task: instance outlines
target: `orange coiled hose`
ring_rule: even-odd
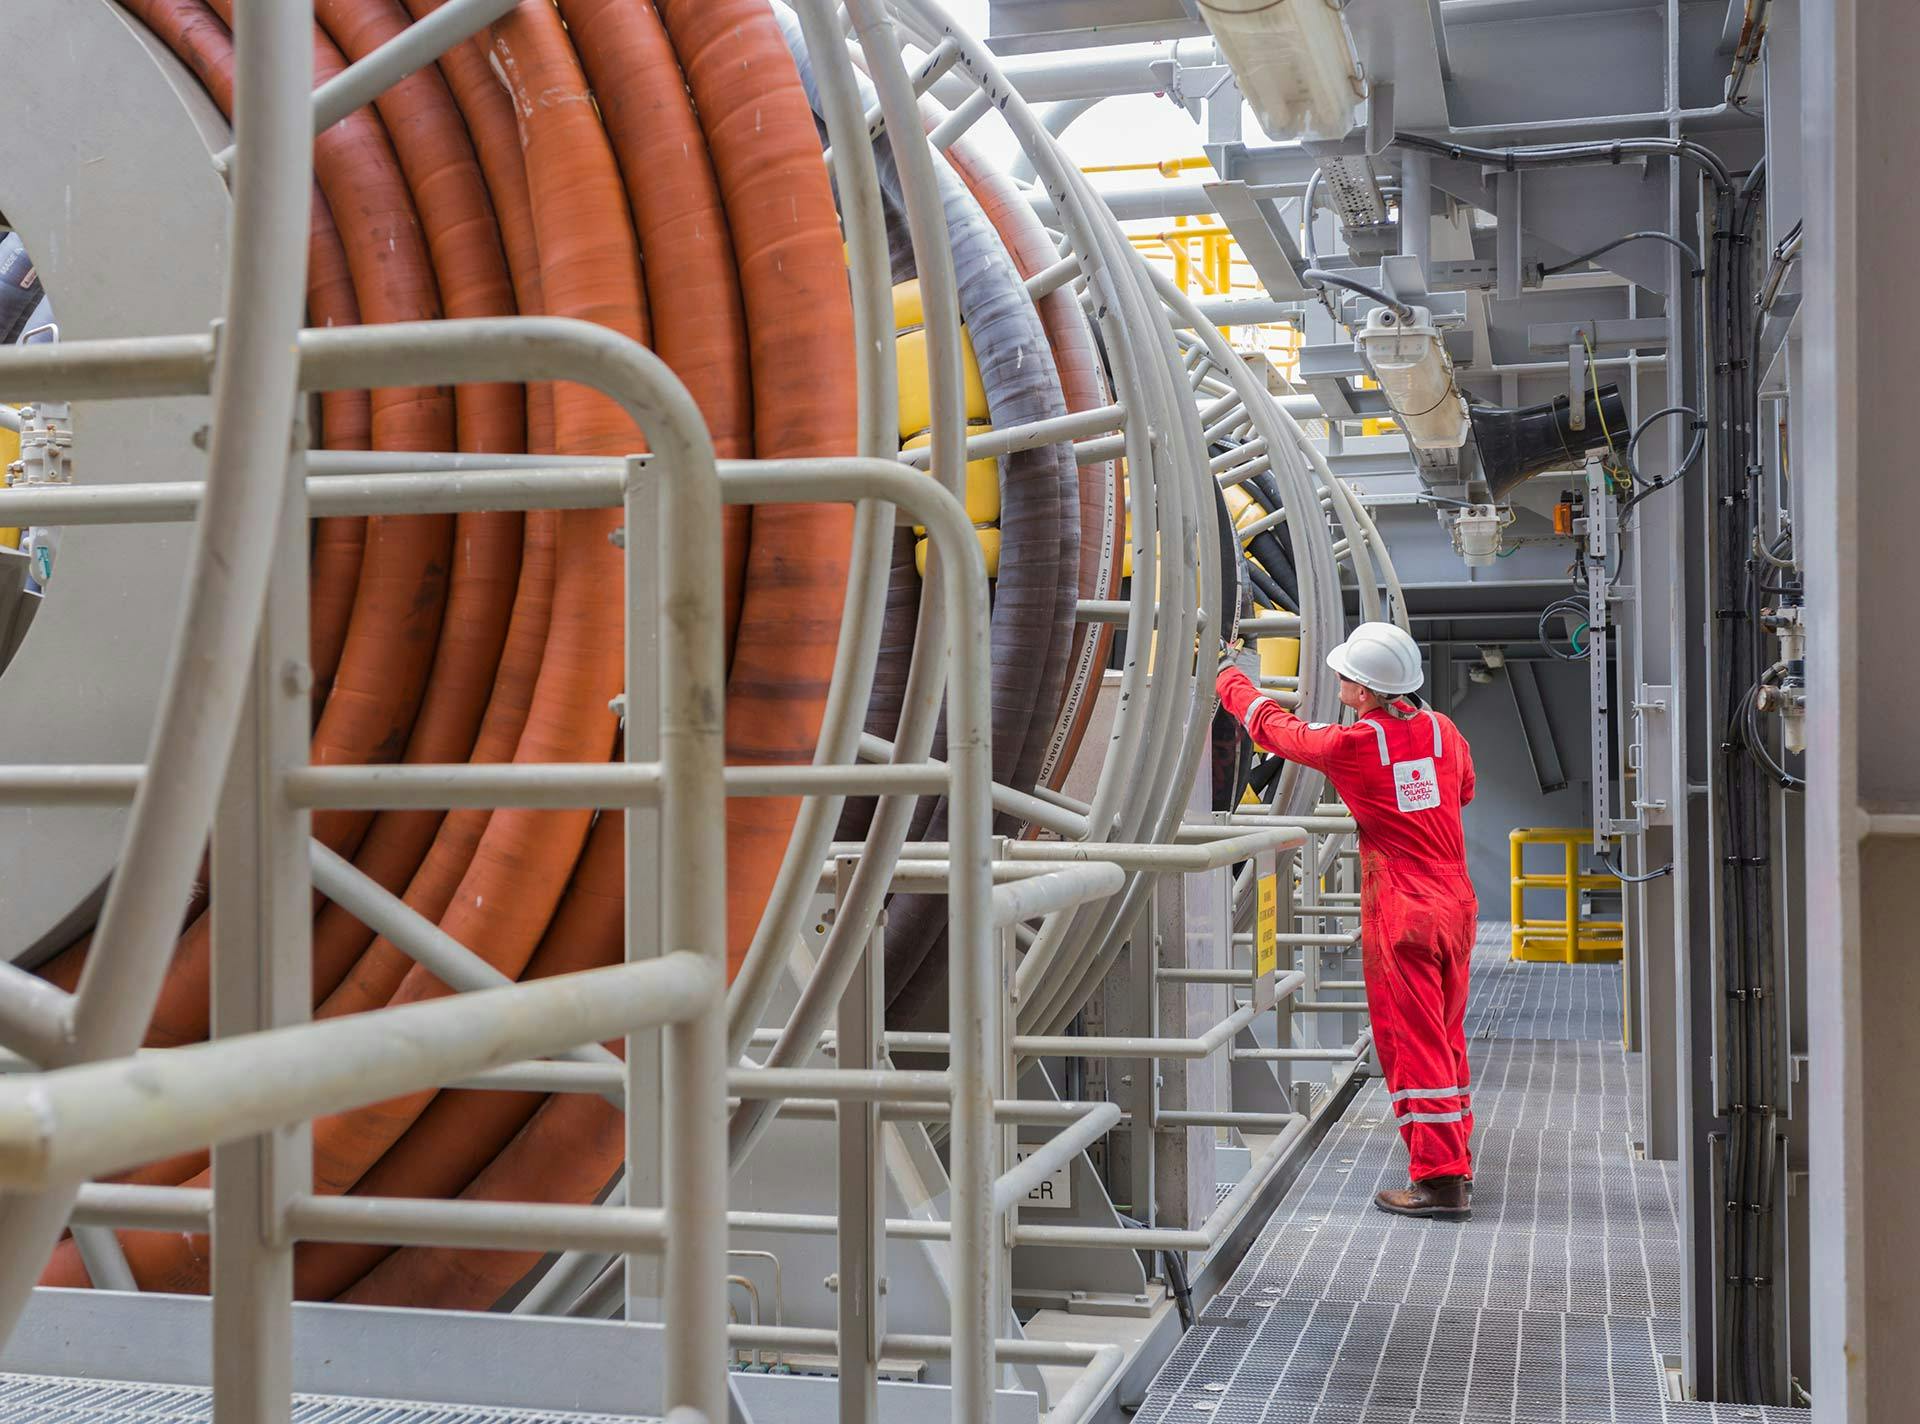
[[[511,315],[516,307],[499,229],[465,126],[436,68],[408,75],[377,101],[418,208],[447,314],[458,318]],[[464,762],[474,752],[517,594],[523,525],[518,513],[470,513],[455,520],[453,574],[446,614],[423,702],[402,761],[421,763]],[[418,870],[443,818],[439,812],[386,813],[377,818],[353,861],[359,870],[387,890],[400,893]],[[517,452],[525,449],[525,397],[520,385],[500,383],[465,386],[455,392],[459,449],[469,452]],[[349,58],[357,60],[404,29],[408,18],[393,0],[318,0],[315,13]],[[332,985],[368,946],[373,934],[346,913],[329,904],[316,921],[313,940],[314,980]]]
[[[446,616],[404,760],[419,762],[467,761],[494,682],[520,572],[521,517],[516,513],[463,514],[455,523],[454,564]],[[437,265],[466,273],[462,281],[448,283],[450,309],[454,315],[500,315],[513,310],[498,236],[472,153],[443,88],[437,92],[417,74],[388,95],[396,108],[394,130],[430,235],[439,233]],[[354,858],[358,868],[389,890],[399,890],[418,867],[441,818],[431,811],[381,815]],[[525,443],[521,388],[497,384],[461,391],[460,447],[470,450],[517,450]],[[331,989],[373,935],[337,906],[325,905],[313,931],[316,993]],[[197,1151],[149,1165],[121,1178],[137,1182],[177,1183],[206,1167],[206,1152]],[[199,16],[209,41],[200,47],[203,72],[221,72],[216,46],[225,37],[212,15]],[[363,24],[352,44],[355,57],[402,27],[397,15],[383,26]],[[321,0],[335,22],[349,21],[348,7]],[[198,950],[207,929],[202,921],[189,930],[190,950]],[[436,163],[430,151],[436,138],[446,156]],[[327,209],[316,206],[317,233]]]
[[[418,1119],[353,1188],[354,1194],[445,1198],[462,1194],[527,1124],[546,1099],[539,1093],[449,1090],[439,1093]],[[624,820],[615,812],[598,817],[563,899],[522,978],[528,980],[610,965],[622,958],[624,934]],[[395,1252],[384,1246],[303,1243],[296,1250],[296,1293],[306,1299],[333,1299]],[[541,1175],[578,1173],[565,1153],[545,1152],[537,1161]],[[424,1288],[410,1292],[406,1298],[453,1308],[467,1303]],[[597,1181],[561,1200],[586,1201],[606,1182],[605,1170]],[[618,1122],[620,1115],[600,1098],[593,1101]],[[530,1189],[512,1200],[537,1199],[541,1193]]]
[[[526,516],[519,584],[488,704],[469,761],[475,765],[509,761],[523,729],[546,640],[552,601],[555,516],[552,511],[532,511]],[[330,902],[321,909],[315,925],[314,995],[318,1019],[383,1007],[397,989],[413,961],[384,937],[377,938],[348,913]],[[448,813],[440,822],[429,851],[402,898],[408,906],[431,921],[439,921],[470,862],[492,812],[464,808]],[[177,1185],[206,1170],[210,1154],[200,1148],[116,1176],[113,1180],[140,1184]],[[355,963],[322,963],[320,946],[344,944],[348,951],[364,950]],[[73,1273],[81,1270],[76,1256],[64,1266]]]
[[[448,516],[373,517],[366,521],[366,554],[342,660],[313,741],[311,760],[317,765],[395,761],[402,755],[425,689],[444,610],[454,521]],[[360,110],[316,137],[314,170],[341,227],[363,317],[373,322],[429,319],[440,315],[440,300],[420,224],[395,153],[375,115]],[[207,1035],[209,930],[204,917],[182,938],[146,1038],[151,1047],[197,1042]],[[374,445],[389,450],[444,450],[453,435],[452,406],[444,387],[375,391],[371,401]],[[314,837],[342,855],[352,855],[373,821],[372,813],[328,811],[313,816]],[[322,80],[345,66],[330,41],[315,28],[316,73]],[[213,8],[230,24],[232,0],[212,0]]]
[[[544,311],[540,285],[539,256],[525,169],[520,155],[517,125],[511,103],[491,69],[484,40],[476,37],[454,47],[441,56],[439,67],[471,135],[499,225],[519,314],[534,315]],[[527,385],[527,450],[534,453],[554,452],[552,392],[549,382]],[[406,0],[409,13],[417,20],[437,9],[444,0]]]
[[[493,30],[494,51],[519,117],[541,258],[544,301],[553,314],[596,320],[638,340],[646,336],[638,263],[615,164],[558,17],[546,0],[525,0]],[[621,557],[608,538],[620,518],[615,511],[569,511],[558,516],[554,599],[547,648],[515,761],[570,762],[605,760],[612,749],[616,721],[609,705],[623,679],[622,605],[606,591],[621,587]],[[524,969],[555,909],[588,828],[589,812],[495,811],[442,922],[442,928],[512,978]],[[315,1189],[337,1193],[351,1186],[419,1115],[433,1095],[425,1093],[320,1120],[314,1131]],[[554,389],[561,453],[615,455],[640,448],[640,435],[622,409],[608,398],[569,383]],[[450,992],[416,965],[389,1002],[413,1002]]]
[[[745,317],[730,228],[711,160],[671,43],[650,0],[558,0],[619,160],[640,244],[658,352],[699,401],[719,458],[744,458],[753,452],[751,399]],[[751,519],[748,506],[729,504],[723,508],[724,643],[730,650],[738,630]]]
[[[645,336],[638,260],[615,165],[563,29],[547,0],[525,0],[493,29],[494,55],[515,102],[541,254],[544,300],[552,313],[597,320],[639,340]],[[618,512],[576,511],[558,516],[554,600],[546,651],[515,758],[522,761],[598,761],[610,755],[616,726],[608,702],[619,689],[622,673],[621,602],[606,592],[621,588],[621,558],[608,539]],[[586,833],[589,813],[500,810],[492,815],[441,926],[512,978],[522,972],[553,912]],[[338,1193],[352,1186],[419,1116],[434,1095],[429,1091],[320,1120],[313,1126],[315,1190]],[[617,403],[576,385],[560,384],[553,393],[561,453],[614,455],[640,448],[639,433]],[[208,1265],[205,1242],[191,1237],[147,1234],[126,1238],[128,1260],[144,1289],[204,1290]],[[450,992],[428,973],[414,965],[390,1002],[413,1002]]]
[[[444,607],[452,521],[445,517],[369,520],[354,606],[337,673],[313,742],[315,763],[389,761],[399,757],[422,698]],[[340,232],[361,311],[374,321],[421,319],[439,315],[438,296],[412,204],[378,119],[363,111],[334,126],[316,141],[315,173],[332,213],[346,215]],[[231,111],[233,54],[229,33],[200,0],[141,0],[134,10],[177,48],[227,112]],[[146,1038],[151,1047],[199,1041],[207,1034],[209,925],[204,915],[190,924],[178,946]],[[452,435],[451,407],[445,390],[378,391],[371,399],[372,439],[384,449],[440,449]],[[314,835],[339,853],[351,854],[372,819],[368,813],[324,812],[314,817]],[[316,30],[316,65],[323,75],[339,69],[338,55]],[[56,981],[78,979],[80,952],[69,952],[48,976]],[[214,0],[230,16],[231,0]]]
[[[734,242],[750,337],[755,453],[762,458],[852,454],[856,449],[856,390],[851,305],[840,228],[814,118],[781,31],[765,0],[664,0],[659,9],[682,65],[719,179]],[[747,564],[748,580],[728,682],[727,759],[736,764],[810,763],[817,746],[837,642],[850,556],[852,513],[845,505],[756,507]],[[727,807],[729,973],[737,972],[768,898],[798,811],[798,800],[730,799]]]
[[[757,2],[735,8],[764,22],[721,32],[671,30],[677,44],[713,43],[719,32],[735,47],[727,52],[752,80],[737,87],[691,82],[728,203],[732,231],[740,252],[787,250],[761,271],[758,287],[743,256],[742,285],[756,332],[785,280],[829,270],[847,330],[835,361],[813,369],[810,383],[793,380],[807,352],[753,347],[757,454],[769,455],[769,421],[785,438],[770,453],[816,453],[851,446],[853,403],[849,299],[818,142],[796,71],[766,7]],[[555,1094],[460,1194],[465,1199],[503,1201],[592,1201],[617,1169],[624,1145],[617,1112],[596,1097]],[[431,1301],[445,1308],[484,1308],[494,1303],[538,1258],[538,1253],[472,1252],[412,1248],[396,1251],[342,1299],[363,1303]],[[758,559],[764,540],[785,523],[839,534],[848,524],[841,510],[811,507],[798,510],[760,508],[754,513],[752,573],[729,690],[730,757],[738,758],[732,730],[740,724],[742,703],[778,697],[789,706],[806,698],[824,699],[835,633],[828,631],[819,679],[780,690],[742,680],[767,664],[744,655],[761,623],[755,600],[765,571]],[[569,896],[580,895],[581,921],[573,930],[601,963],[616,962],[622,949],[619,819],[608,816],[597,823]],[[761,913],[791,825],[753,841],[740,836],[730,817],[729,853],[730,947],[737,958]],[[830,591],[836,618],[849,552],[843,536],[834,543],[778,546],[792,584]],[[794,226],[797,203],[771,204],[769,164],[794,164],[786,183],[813,181],[831,225]],[[755,164],[743,134],[750,120],[756,132],[772,131],[784,100],[805,116],[805,141]],[[820,396],[819,379],[830,373],[843,377],[842,398],[824,434],[788,424]],[[772,761],[809,760],[820,714],[815,710],[805,741],[772,753]],[[733,125],[731,147],[713,138]],[[510,1115],[495,1112],[491,1130],[498,1131]],[[599,907],[598,925],[587,922],[593,906]],[[767,304],[755,318],[756,295]]]
[[[527,515],[521,581],[492,694],[469,760],[474,764],[498,764],[511,760],[524,731],[549,634],[555,576],[556,517],[552,511],[534,511]],[[402,899],[431,922],[441,920],[468,870],[493,813],[482,809],[461,809],[446,814],[423,863]],[[380,1008],[396,993],[414,961],[381,936],[336,983],[327,985],[315,1011],[315,1018],[328,1018]]]
[[[310,556],[309,661],[313,671],[313,706],[317,718],[332,687],[344,649],[365,552],[365,520],[361,517],[331,517],[316,520]],[[324,198],[316,185],[310,226],[307,321],[319,327],[359,325],[360,315],[344,247]],[[363,451],[372,449],[370,397],[366,391],[335,391],[321,394],[321,427],[317,437],[320,448],[336,451]]]
[[[838,224],[810,112],[765,0],[687,1],[653,10],[641,0],[561,0],[572,38],[546,0],[525,0],[487,38],[452,51],[428,80],[358,116],[358,158],[394,139],[385,168],[327,194],[361,225],[341,233],[356,287],[355,242],[403,199],[418,205],[419,292],[464,315],[452,234],[433,214],[473,207],[477,164],[512,284],[504,308],[592,318],[642,339],[651,298],[662,352],[700,399],[721,452],[780,456],[851,453],[856,438],[851,316]],[[512,541],[494,540],[467,593],[498,619],[510,586],[512,616],[491,684],[441,692],[442,667],[462,643],[486,644],[464,621],[460,579],[420,666],[434,665],[417,718],[359,760],[391,758],[468,730],[486,692],[471,760],[599,760],[613,751],[614,723],[605,703],[621,686],[620,559],[605,538],[617,514],[529,514],[517,586],[507,570]],[[566,972],[619,958],[622,931],[620,818],[501,810],[423,818],[437,828],[405,891],[408,902],[511,976]],[[619,1114],[593,1097],[425,1093],[315,1124],[316,1188],[506,1200],[591,1200],[620,1161]],[[729,759],[767,763],[808,762],[818,738],[847,574],[851,511],[823,506],[769,509],[730,522],[727,579],[749,570],[729,681]],[[323,1248],[301,1250],[301,1294],[438,1305],[491,1305],[531,1263],[512,1254]],[[327,905],[316,925],[316,988],[323,1016],[446,992],[386,942],[328,928],[351,917]],[[737,964],[761,913],[791,830],[794,803],[740,802],[729,806],[730,952]],[[640,448],[638,432],[613,403],[575,386],[528,388],[523,406],[527,449],[618,456]],[[373,397],[374,448],[451,448],[446,394],[435,391]],[[125,1237],[136,1276],[147,1289],[205,1289],[206,1241],[151,1232]],[[363,53],[400,24],[393,0],[320,0],[320,16],[351,55]],[[383,531],[373,522],[334,699],[363,696],[353,660]],[[346,851],[386,852],[408,820],[343,818]],[[408,442],[396,412],[437,401],[444,425],[429,444]],[[475,443],[473,391],[458,392],[462,447]],[[390,320],[391,293],[357,293],[368,320]],[[201,0],[137,0],[142,7],[205,13]],[[467,164],[446,162],[463,125]],[[713,233],[732,240],[731,257],[716,261]],[[650,257],[643,297],[636,231]],[[69,1280],[86,1280],[69,1245]],[[405,0],[416,17],[438,0]],[[346,713],[323,710],[321,733]],[[697,283],[719,297],[687,298]],[[654,190],[690,184],[677,199]],[[353,439],[349,408],[338,434]]]

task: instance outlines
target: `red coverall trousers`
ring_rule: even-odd
[[[1477,903],[1470,887],[1394,858],[1362,851],[1362,939],[1364,978],[1375,1051],[1410,1159],[1410,1179],[1471,1175],[1470,1136],[1473,1124],[1464,1019],[1469,983],[1469,964],[1476,933]]]
[[[1464,1020],[1478,907],[1466,868],[1461,810],[1474,796],[1471,749],[1448,717],[1425,709],[1397,718],[1377,709],[1351,725],[1308,724],[1263,695],[1243,673],[1229,666],[1217,678],[1222,705],[1241,722],[1258,747],[1324,772],[1358,822],[1362,863],[1362,937],[1365,983],[1375,1051],[1409,1155],[1411,1179],[1471,1175],[1472,1116]]]

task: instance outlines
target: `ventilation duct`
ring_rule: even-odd
[[[1495,501],[1502,501],[1519,485],[1537,473],[1580,465],[1588,452],[1608,443],[1608,432],[1619,431],[1623,439],[1629,427],[1624,402],[1617,385],[1609,385],[1584,400],[1584,429],[1572,428],[1569,397],[1562,396],[1538,405],[1513,408],[1474,406],[1469,412],[1474,439],[1480,455],[1482,475]]]

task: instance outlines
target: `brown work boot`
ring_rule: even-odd
[[[1411,1183],[1406,1189],[1384,1190],[1376,1194],[1376,1207],[1384,1212],[1418,1218],[1463,1221],[1471,1218],[1469,1178],[1456,1177],[1435,1177]]]

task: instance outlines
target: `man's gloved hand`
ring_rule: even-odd
[[[1237,639],[1222,643],[1216,676],[1230,667],[1236,667],[1257,684],[1260,676],[1259,657],[1257,651],[1248,647],[1241,641]]]

